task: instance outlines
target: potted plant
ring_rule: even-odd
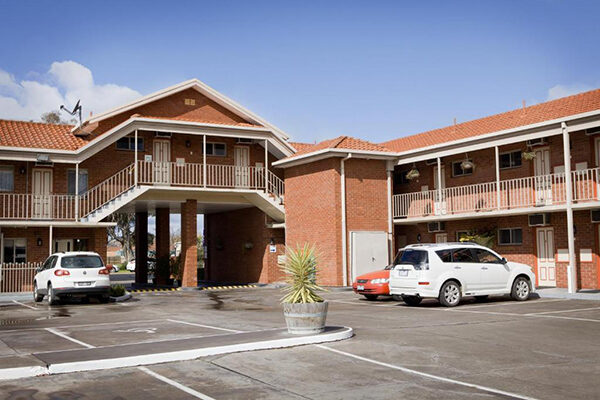
[[[495,242],[496,236],[496,228],[487,228],[480,230],[475,230],[471,231],[466,234],[462,235],[459,240],[461,242],[473,242],[485,247],[492,248]]]
[[[533,160],[536,156],[536,152],[530,149],[526,149],[528,150],[522,152],[522,158],[526,160]]]
[[[415,167],[414,166],[411,170],[406,173],[406,179],[411,180],[411,181],[420,177],[420,173],[418,169]]]
[[[286,262],[281,268],[285,274],[288,285],[282,289],[285,294],[281,299],[288,332],[294,334],[307,334],[318,333],[324,330],[328,306],[327,302],[316,293],[324,290],[316,284],[318,262],[314,246],[306,244],[302,247],[299,246],[295,249],[287,249]]]

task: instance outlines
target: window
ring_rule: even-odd
[[[456,231],[456,240],[457,242],[461,242],[461,239],[467,236],[468,236],[468,231]]]
[[[394,265],[401,264],[410,264],[416,267],[428,263],[428,252],[423,250],[405,249],[407,250],[400,251],[397,256],[394,262]]]
[[[399,171],[401,172],[396,172],[394,175],[394,184],[398,185],[401,184],[407,184],[411,181],[406,178],[408,171]]]
[[[452,256],[453,262],[457,262],[472,263],[476,262],[471,248],[461,248],[459,249],[454,249],[452,252]]]
[[[507,169],[511,168],[520,167],[522,164],[521,150],[508,153],[500,154],[499,165],[500,163],[500,169]]]
[[[135,137],[128,136],[117,140],[116,144],[116,148],[122,150],[135,150]],[[138,136],[137,146],[137,150],[139,151],[143,151],[144,149],[144,139],[139,137]]]
[[[70,269],[83,268],[103,268],[103,263],[101,258],[97,256],[89,255],[78,255],[76,256],[69,256],[61,258],[61,267]]]
[[[226,156],[226,144],[224,143],[206,143],[206,153],[207,155],[216,156]]]
[[[3,262],[8,263],[26,263],[26,239],[4,239],[3,244],[4,251],[4,255]]]
[[[499,245],[503,245],[522,244],[522,228],[505,228],[498,230],[498,241]]]
[[[452,163],[453,178],[454,177],[463,176],[467,175],[471,175],[473,171],[473,168],[469,169],[463,169],[461,166],[462,162],[466,160],[459,160],[461,161],[456,161]],[[472,160],[471,159],[467,160],[472,162]]]
[[[444,250],[442,250],[436,251],[436,253],[441,260],[441,261],[445,263],[452,262],[452,250],[448,249]]]
[[[88,251],[88,239],[75,239],[74,242],[74,251]]]
[[[477,258],[479,263],[490,263],[499,264],[501,263],[501,259],[489,251],[484,249],[480,249],[478,247],[475,251]]]
[[[79,185],[78,190],[80,195],[86,192],[88,188],[88,174],[87,170],[83,170],[79,169]],[[75,194],[75,170],[70,168],[67,172],[67,188],[68,194],[73,195]]]
[[[0,168],[0,192],[10,192],[14,191],[14,170],[12,166],[4,166]]]

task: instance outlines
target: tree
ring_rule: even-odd
[[[119,213],[115,213],[110,216],[109,220],[112,222],[116,222],[116,226],[109,227],[108,232],[109,238],[119,243],[122,247],[125,260],[128,263],[133,257],[133,250],[135,243],[134,229],[135,229],[135,214]]]
[[[42,114],[41,117],[42,122],[50,124],[72,124],[76,123],[76,119],[66,120],[61,119],[60,111],[54,110]]]

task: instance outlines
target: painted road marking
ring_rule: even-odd
[[[596,310],[600,309],[600,307],[589,307],[591,308],[572,309],[566,310],[562,310],[550,311],[533,313],[525,314],[528,315],[539,315],[548,314],[561,313],[574,312],[583,311]]]
[[[88,348],[95,348],[95,346],[86,343],[73,338],[67,335],[52,328],[45,328],[45,330],[58,336]]]
[[[178,320],[168,319],[166,320],[175,323],[184,324],[194,326],[207,328],[216,330],[220,330],[235,333],[242,333],[245,331],[224,328],[207,325],[200,324],[184,321]]]
[[[456,380],[435,375],[414,370],[404,367],[383,362],[371,359],[346,352],[322,345],[314,345],[317,347],[323,349],[342,355],[381,366],[401,371],[407,373],[420,376],[434,380],[440,381],[453,384],[477,389],[483,391],[519,399],[530,400],[534,400],[535,398],[522,395],[488,387],[461,381]]]
[[[64,325],[53,327],[51,328],[58,329],[68,328],[91,327],[107,325],[133,324],[140,323],[155,322],[166,321],[166,319],[150,319],[148,320],[125,321],[115,322],[97,323],[91,324],[69,325]],[[36,330],[45,330],[46,328],[39,327],[41,328],[28,328],[18,329],[4,330],[0,330],[0,334],[4,333],[15,332],[29,331]]]
[[[545,303],[558,302],[567,301],[570,299],[554,299],[552,300],[539,300],[519,302],[507,300],[508,301],[496,302],[492,304],[475,305],[461,306],[461,309],[476,309],[481,308],[498,306],[529,305],[533,305]]]
[[[179,383],[171,379],[152,371],[145,367],[138,367],[138,369],[153,377],[174,387],[180,390],[197,398],[205,400],[215,400],[215,399]]]
[[[600,323],[600,320],[583,318],[571,317],[552,315],[528,314],[509,313],[497,312],[492,312],[469,310],[465,310],[453,309],[450,311],[454,312],[475,313],[495,315],[503,315],[536,318],[551,318],[556,319],[575,320],[589,322],[593,322]]]
[[[20,302],[16,300],[12,300],[12,302],[27,308],[35,310],[39,310],[38,308],[31,306],[28,305]]]

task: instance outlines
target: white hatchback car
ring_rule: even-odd
[[[510,294],[513,299],[519,301],[527,300],[531,293],[535,291],[535,276],[530,266],[508,261],[490,249],[473,243],[440,243],[438,244],[419,244],[407,246],[400,250],[394,261],[394,267],[390,273],[389,286],[390,294],[401,298],[407,305],[418,305],[423,298],[438,298],[441,304],[450,307],[458,305],[463,296],[474,296],[478,300],[482,300],[493,294]]]
[[[61,297],[70,296],[96,296],[103,302],[108,302],[110,290],[110,271],[104,264],[100,256],[94,252],[64,252],[52,254],[38,270],[34,278],[34,283],[33,297],[36,302],[41,302],[46,295],[49,305],[57,303]]]

